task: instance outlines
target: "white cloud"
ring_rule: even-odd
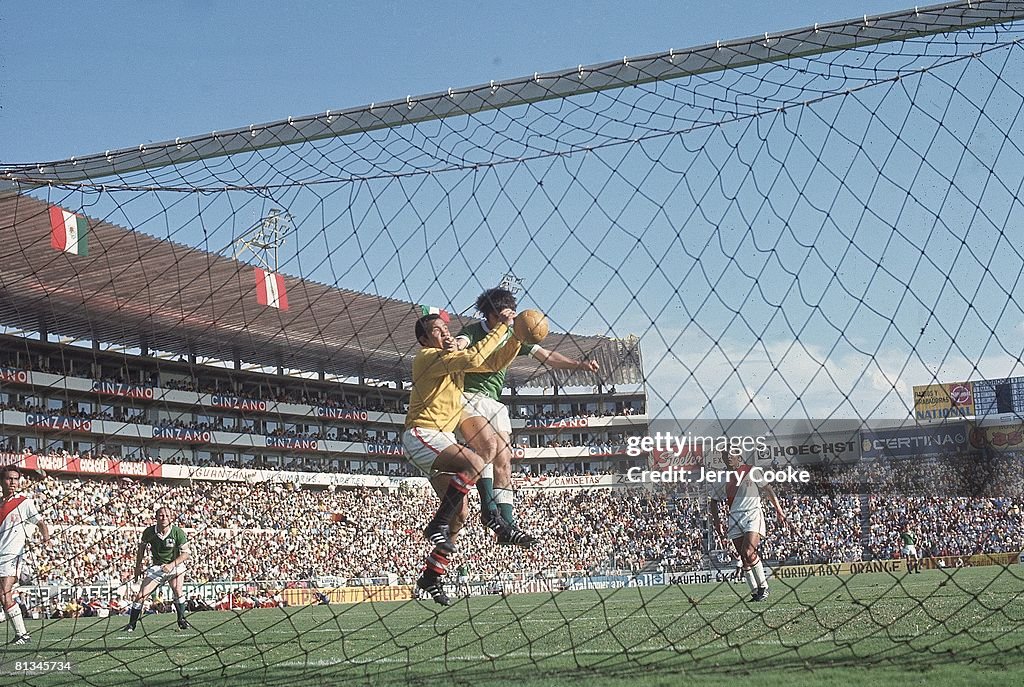
[[[702,333],[695,330],[670,332],[662,330],[660,335],[671,342],[671,351],[657,337],[645,337],[642,347],[652,415],[683,417],[754,417],[777,418],[906,418],[912,413],[912,386],[929,383],[934,375],[944,382],[1023,375],[1020,365],[1008,354],[992,354],[972,362],[961,354],[947,354],[938,365],[927,366],[912,349],[883,348],[874,354],[857,351],[845,340],[831,348],[780,339],[755,346],[739,341],[720,341],[717,345]]]

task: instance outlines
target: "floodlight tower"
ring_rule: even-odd
[[[292,219],[291,215],[279,209],[274,208],[236,241],[236,251],[235,258],[238,259],[247,250],[252,253],[257,262],[267,271],[277,273],[279,263],[279,249],[284,244],[286,235],[292,230]]]

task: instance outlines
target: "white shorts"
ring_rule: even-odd
[[[727,535],[730,540],[741,537],[743,534],[755,532],[764,537],[766,533],[765,521],[762,509],[755,509],[757,510],[736,513],[730,512],[728,520],[728,526]]]
[[[422,472],[429,477],[433,471],[433,464],[438,455],[447,448],[458,445],[454,434],[420,427],[415,427],[402,433],[402,443],[409,461]]]
[[[20,565],[22,559],[21,555],[0,555],[0,577],[18,577]]]
[[[510,437],[512,433],[512,428],[507,406],[481,393],[468,394],[463,393],[463,412],[462,419],[473,417],[484,417],[495,431],[503,433]]]
[[[905,545],[902,550],[904,556],[910,557],[917,558],[918,556],[916,545]]]
[[[182,563],[176,566],[169,572],[165,572],[162,565],[153,565],[148,568],[145,573],[146,579],[152,581],[162,584],[182,575],[186,572],[186,565]]]
[[[458,576],[457,580],[459,584],[466,585],[470,584],[469,583],[469,577],[467,576]]]

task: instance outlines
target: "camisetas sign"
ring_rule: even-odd
[[[862,455],[866,458],[889,457],[906,457],[920,455],[954,454],[970,450],[968,439],[967,422],[954,422],[931,426],[915,426],[882,430],[866,430],[861,432],[861,443]]]
[[[559,476],[537,475],[525,475],[521,473],[513,473],[511,477],[513,485],[519,488],[580,488],[606,486],[611,486],[614,482],[616,475],[573,475]]]

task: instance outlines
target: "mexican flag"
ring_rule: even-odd
[[[447,323],[450,322],[450,315],[446,310],[424,305],[420,305],[419,308],[421,317],[432,314],[438,314],[441,320]]]
[[[275,273],[266,271],[256,266],[255,273],[257,300],[259,304],[284,310],[288,310],[288,303],[283,276]]]
[[[88,256],[88,224],[86,219],[56,206],[49,206],[49,213],[51,232],[51,246],[58,250],[81,256]]]

